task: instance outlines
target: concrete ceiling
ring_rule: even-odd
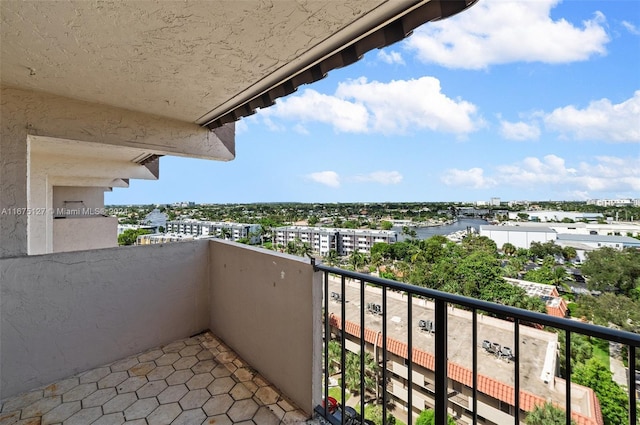
[[[269,89],[356,39],[430,0],[241,0],[189,0],[185,1],[151,0],[144,1],[114,0],[23,1],[4,0],[0,2],[1,24],[1,76],[3,84],[204,124],[231,111],[241,103]],[[476,0],[434,1],[441,10],[453,4],[462,3],[452,14]],[[448,12],[433,15],[432,19],[448,16]]]

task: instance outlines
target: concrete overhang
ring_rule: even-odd
[[[50,184],[58,186],[80,186],[109,188],[116,187],[128,187],[128,178],[154,180],[158,178],[158,158],[151,152],[140,149],[128,147],[36,136],[29,136],[30,175],[45,174]]]
[[[332,69],[347,65],[359,59],[366,51],[398,41],[424,22],[445,18],[470,6],[477,0],[346,0],[338,1],[302,0],[186,1],[72,0],[63,2],[2,1],[0,5],[1,17],[1,67],[2,83],[9,87],[46,93],[216,128],[272,104],[275,98],[293,92],[299,85],[315,81]]]

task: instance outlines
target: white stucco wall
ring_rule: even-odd
[[[0,259],[0,399],[19,393],[162,344],[209,329],[208,241],[195,242],[120,248]]]
[[[321,273],[314,273],[307,259],[287,255],[222,240],[211,240],[210,258],[211,292],[210,326],[213,333],[222,339],[253,367],[310,415],[315,404],[320,403],[321,375],[321,312],[322,294]]]
[[[53,219],[53,252],[64,252],[118,247],[117,232],[118,221],[116,217],[112,217],[95,216],[93,217],[72,217]]]
[[[104,208],[104,194],[105,188],[99,187],[56,186],[53,186],[53,207],[56,212],[67,210],[71,213],[66,216],[72,215],[74,216],[83,215],[98,215],[100,210]],[[53,214],[57,216],[62,214]]]

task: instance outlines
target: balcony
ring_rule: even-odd
[[[559,328],[569,336],[580,333],[628,345],[632,371],[640,336],[484,302],[310,263],[303,259],[221,240],[205,240],[172,244],[117,248],[0,259],[1,345],[0,425],[22,424],[31,419],[36,408],[50,406],[41,416],[42,423],[124,423],[124,419],[145,418],[148,423],[179,423],[183,415],[192,415],[193,423],[224,418],[220,423],[239,423],[247,418],[257,424],[306,422],[312,415],[334,424],[348,423],[347,416],[323,407],[336,377],[346,382],[344,369],[331,379],[322,372],[330,370],[328,345],[323,344],[323,334],[339,343],[341,365],[349,353],[372,353],[381,369],[376,394],[384,408],[411,425],[420,409],[434,408],[440,424],[446,411],[460,423],[521,423],[534,404],[550,400],[565,409],[578,424],[599,424],[599,408],[591,390],[555,377],[557,339],[548,332],[525,324],[537,324]],[[513,347],[514,357],[504,358],[483,350],[483,339],[491,339]],[[630,390],[630,424],[637,422],[636,393]],[[434,332],[420,330],[419,320],[435,322]],[[364,396],[353,407],[366,411]],[[367,303],[381,306],[368,312]],[[369,394],[360,379],[361,394]],[[323,293],[339,295],[323,298]],[[337,388],[345,400],[344,389]]]
[[[183,423],[239,423],[248,418],[258,424],[305,422],[320,401],[321,336],[320,331],[321,293],[320,276],[302,259],[220,240],[214,240],[134,247],[127,247],[0,259],[1,305],[0,424],[46,423],[115,423],[146,418],[149,424],[169,423],[183,413],[195,416]]]

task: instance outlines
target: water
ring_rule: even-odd
[[[475,228],[476,232],[479,233],[479,226],[488,224],[487,220],[479,219],[460,219],[452,224],[439,226],[427,227],[412,227],[411,229],[416,231],[418,239],[427,239],[435,235],[445,235],[462,230],[466,230],[468,226]],[[401,241],[407,238],[402,233],[402,227],[395,227],[391,229],[398,232],[398,240]]]

